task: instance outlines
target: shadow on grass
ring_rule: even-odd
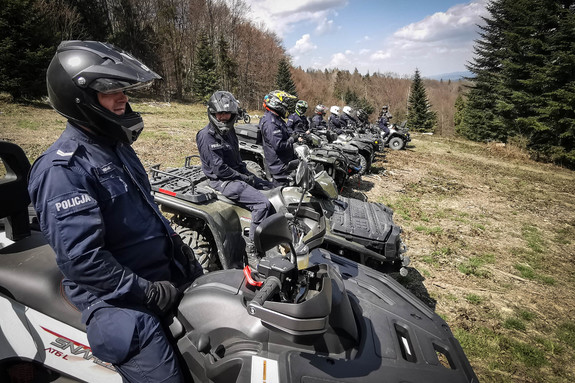
[[[425,279],[417,269],[411,267],[407,267],[408,271],[407,276],[403,277],[397,272],[390,273],[391,278],[392,277],[407,289],[435,312],[437,301],[429,295],[428,291],[424,284]]]

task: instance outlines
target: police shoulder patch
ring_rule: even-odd
[[[210,149],[213,150],[219,150],[223,148],[222,144],[216,143],[214,143],[210,145]]]
[[[97,206],[97,201],[84,191],[79,190],[72,192],[63,194],[53,198],[48,201],[49,210],[58,218],[60,218],[86,210]]]

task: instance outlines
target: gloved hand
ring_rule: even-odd
[[[174,248],[174,259],[181,264],[185,271],[187,275],[185,275],[186,283],[190,283],[194,281],[199,276],[203,275],[203,270],[196,258],[191,247],[184,243],[182,239],[177,233],[171,236]]]
[[[247,175],[248,174],[243,174],[242,177],[243,177],[243,181],[247,183],[252,186],[254,186],[255,180],[255,176],[253,174]]]
[[[151,284],[147,290],[145,304],[148,309],[160,316],[165,315],[177,302],[180,297],[180,293],[172,283],[167,281],[156,281]]]

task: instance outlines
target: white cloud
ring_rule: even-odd
[[[251,11],[250,18],[257,23],[261,22],[271,31],[275,32],[278,36],[282,37],[287,33],[292,31],[294,23],[304,22],[308,21],[318,25],[316,29],[318,33],[325,33],[334,29],[334,21],[327,18],[338,9],[347,5],[348,0],[290,0],[286,1],[264,0],[245,0],[246,4],[250,5]]]
[[[472,58],[473,43],[477,36],[477,24],[482,24],[481,16],[487,16],[486,4],[489,0],[476,0],[466,4],[459,4],[450,8],[445,12],[439,12],[425,18],[418,22],[410,24],[398,30],[388,39],[383,42],[383,49],[379,50],[370,56],[372,63],[393,72],[403,73],[413,71],[418,66],[424,75],[431,75],[464,70],[464,64]]]
[[[288,50],[289,53],[293,55],[300,55],[311,52],[312,51],[317,49],[317,45],[316,45],[311,41],[311,37],[310,34],[305,34],[296,42],[295,46]]]
[[[347,57],[345,53],[339,53],[332,55],[332,56],[329,63],[325,66],[328,68],[337,68],[342,69],[350,66],[351,62],[349,58]]]
[[[483,23],[481,16],[489,16],[485,6],[491,0],[460,0],[469,2],[455,5],[444,12],[438,12],[398,29],[386,39],[369,38],[371,32],[368,28],[353,38],[358,45],[369,41],[369,45],[361,45],[354,51],[344,50],[338,42],[324,43],[331,33],[339,29],[336,23],[337,12],[349,4],[349,0],[294,0],[286,1],[258,0],[244,0],[252,9],[251,20],[262,23],[281,38],[297,31],[301,38],[288,51],[294,59],[294,64],[317,69],[334,68],[352,70],[356,68],[362,72],[394,72],[401,75],[412,74],[417,66],[423,75],[430,75],[464,70],[464,64],[472,58],[474,40],[478,38],[476,25]],[[333,53],[333,48],[338,49],[337,53]],[[312,34],[317,42],[312,42]]]
[[[335,29],[334,22],[334,21],[330,19],[325,18],[319,22],[315,30],[316,33],[320,35],[326,34],[334,30]]]
[[[481,22],[481,17],[487,14],[485,7],[487,0],[477,0],[466,4],[459,4],[449,9],[445,12],[438,12],[416,23],[410,24],[400,29],[394,33],[393,38],[399,40],[404,40],[420,42],[434,42],[443,40],[458,39],[468,39],[469,36],[475,33],[475,26]]]

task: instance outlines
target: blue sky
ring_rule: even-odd
[[[250,7],[249,18],[257,23],[262,23],[282,39],[283,45],[291,56],[293,65],[316,69],[335,68],[352,70],[356,68],[363,74],[368,72],[393,73],[403,76],[412,76],[417,67],[424,77],[466,70],[465,64],[473,58],[473,41],[479,38],[477,24],[482,23],[481,16],[489,16],[485,8],[488,0],[393,0],[307,0],[244,0]]]

